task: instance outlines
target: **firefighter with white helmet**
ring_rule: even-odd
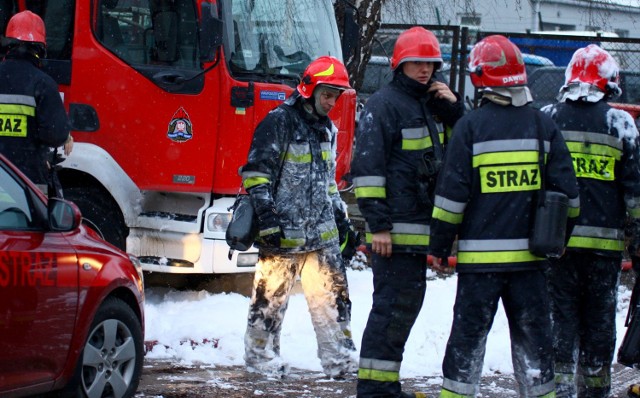
[[[504,36],[491,35],[478,42],[471,51],[469,65],[473,85],[482,91],[481,106],[465,115],[455,126],[443,168],[437,182],[432,222],[430,252],[435,257],[434,268],[441,271],[446,266],[439,259],[449,256],[454,239],[458,238],[456,271],[458,275],[452,327],[443,362],[443,383],[440,397],[469,398],[477,396],[487,339],[500,300],[509,321],[514,372],[520,397],[553,397],[555,392],[549,301],[546,289],[545,259],[530,252],[529,238],[535,204],[543,183],[546,189],[563,193],[568,197],[568,220],[575,219],[579,210],[578,188],[570,154],[560,133],[550,117],[527,105],[531,102],[524,63],[519,49]],[[540,162],[545,162],[541,177]],[[571,230],[571,221],[565,227]]]
[[[426,287],[426,266],[433,191],[437,174],[449,136],[450,129],[464,113],[464,107],[459,95],[452,92],[446,84],[435,79],[433,74],[443,63],[438,41],[433,33],[421,27],[413,27],[401,33],[395,43],[391,65],[394,72],[392,81],[369,98],[361,115],[351,169],[358,205],[366,221],[366,243],[372,254],[372,268],[374,276],[373,304],[363,336],[361,349],[357,391],[358,397],[403,397],[414,396],[401,391],[399,376],[405,344],[422,306]]]
[[[559,103],[548,106],[543,109],[555,120],[571,152],[579,184],[582,209],[564,256],[551,264],[550,291],[552,307],[557,397],[608,397],[611,389],[611,367],[615,348],[616,326],[617,287],[621,269],[620,263],[625,246],[625,224],[629,218],[637,226],[640,217],[640,142],[634,120],[627,112],[613,108],[606,101],[621,94],[618,83],[620,74],[617,61],[605,50],[594,44],[576,50],[566,69],[566,80],[559,93]],[[632,238],[636,248],[640,239],[637,233]]]
[[[42,59],[46,54],[45,25],[39,16],[29,11],[22,11],[11,18],[8,23],[2,45],[6,48],[6,55],[0,66],[0,151],[22,170],[30,179],[45,191],[49,175],[49,169],[50,148],[65,145],[65,154],[69,154],[72,148],[72,139],[69,133],[69,125],[65,109],[58,91],[57,85],[52,78],[41,70]]]
[[[259,249],[259,259],[256,270],[245,338],[245,363],[249,371],[279,376],[286,374],[287,366],[279,356],[279,336],[291,289],[299,275],[309,307],[318,345],[318,353],[324,373],[330,377],[342,377],[354,372],[356,365],[350,354],[355,348],[352,343],[348,308],[349,302],[345,267],[341,257],[338,226],[348,224],[348,220],[336,220],[334,213],[345,217],[346,206],[340,197],[335,180],[337,129],[327,116],[344,90],[351,89],[346,68],[336,57],[322,56],[313,61],[306,69],[295,92],[265,117],[255,130],[247,161],[241,172],[244,187],[249,194],[258,220],[259,234],[256,244]]]

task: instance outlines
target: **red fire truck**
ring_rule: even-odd
[[[224,236],[230,217],[229,208],[240,188],[239,168],[245,161],[255,126],[292,92],[308,62],[323,54],[343,58],[332,0],[0,0],[0,23],[3,29],[12,14],[26,8],[42,16],[46,24],[48,52],[44,69],[56,79],[69,114],[76,146],[59,173],[65,196],[77,204],[86,222],[109,242],[139,257],[146,271],[173,273],[231,273],[252,271],[257,259],[257,251],[236,252],[230,260]],[[348,171],[355,120],[356,93],[351,90],[343,94],[330,115],[338,127],[338,179]]]

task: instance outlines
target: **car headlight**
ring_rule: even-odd
[[[212,232],[225,232],[231,220],[231,213],[210,213],[207,218],[207,229]]]
[[[141,263],[137,257],[133,255],[129,254],[129,258],[131,262],[136,270],[140,279],[142,285],[144,284],[144,280],[142,267]]]

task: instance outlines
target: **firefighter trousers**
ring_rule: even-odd
[[[331,377],[343,376],[354,369],[347,340],[350,340],[350,327],[339,321],[340,317],[338,309],[337,299],[339,292],[347,287],[346,276],[342,269],[339,247],[335,246],[308,253],[282,254],[267,253],[262,250],[256,269],[245,337],[245,363],[250,367],[259,368],[279,356],[280,334],[291,291],[299,275],[317,338],[318,353],[324,373]]]
[[[530,271],[471,273],[459,273],[454,311],[454,319],[443,362],[443,385],[440,397],[463,398],[474,398],[478,392],[486,346],[486,339],[492,325],[499,301],[501,300],[508,320],[510,333],[512,361],[520,397],[552,397],[554,393],[554,379],[549,301],[546,291],[546,280],[544,270]]]
[[[390,257],[382,257],[374,254],[372,258],[373,284],[373,303],[363,335],[361,346],[357,390],[357,398],[402,397],[401,386],[399,379],[399,372],[407,339],[422,307],[426,290],[426,254],[394,254]]]
[[[551,300],[555,358],[555,369],[557,389],[557,397],[573,397],[592,398],[608,397],[611,389],[611,369],[615,348],[616,330],[615,323],[617,300],[617,291],[621,268],[620,259],[596,255],[589,252],[569,252],[560,259],[553,261],[549,274],[549,289]]]

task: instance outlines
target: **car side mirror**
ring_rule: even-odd
[[[74,230],[80,225],[82,218],[79,208],[72,202],[57,198],[51,198],[48,202],[48,218],[49,230],[57,232],[66,232]]]
[[[216,52],[222,43],[223,27],[223,21],[221,20],[214,14],[216,10],[212,4],[203,2],[201,6],[201,17],[199,37],[200,55],[200,61],[204,63],[211,62],[215,59]]]

